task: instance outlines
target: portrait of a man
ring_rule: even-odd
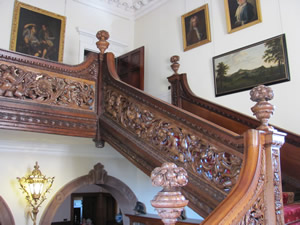
[[[196,43],[206,38],[205,21],[204,14],[202,10],[199,14],[200,15],[193,15],[189,20],[189,29],[187,33],[187,45],[191,45]],[[200,22],[201,20],[203,24],[204,22],[204,26],[200,26]]]
[[[260,7],[259,0],[225,0],[225,6],[227,18],[227,22],[228,32],[230,33],[241,29],[255,24],[259,22],[261,22]]]
[[[209,21],[208,10],[208,6],[207,4],[203,6],[188,13],[183,15],[182,18],[183,39],[184,41],[184,51],[185,51],[198,46],[206,43],[210,41],[210,32]]]

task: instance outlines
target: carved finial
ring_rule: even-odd
[[[109,38],[109,34],[108,32],[104,30],[101,30],[97,32],[96,36],[99,40],[96,44],[98,49],[100,50],[100,55],[103,55],[105,51],[108,47],[109,46],[109,42],[107,42],[108,38]]]
[[[187,177],[187,173],[184,168],[178,167],[173,163],[167,162],[162,165],[162,167],[157,167],[153,170],[151,174],[152,184],[155,186],[161,186],[168,189],[175,187],[185,186],[186,185],[188,181]]]
[[[175,224],[183,209],[188,203],[188,202],[178,189],[178,187],[185,186],[188,182],[186,170],[180,167],[178,167],[173,163],[163,163],[162,167],[158,167],[153,170],[151,174],[152,184],[155,186],[162,186],[163,190],[158,193],[151,202],[152,206],[155,207],[158,212],[158,214],[162,219],[165,225],[175,225]]]
[[[261,125],[256,129],[267,131],[274,131],[273,127],[268,125],[270,117],[272,116],[275,108],[272,104],[271,105],[268,101],[273,99],[274,95],[274,94],[271,88],[263,85],[259,85],[259,86],[252,89],[250,93],[251,99],[252,101],[257,102],[256,105],[251,108],[251,109],[253,113],[261,123]]]
[[[172,63],[171,67],[175,74],[179,74],[177,72],[180,66],[181,65],[177,62],[180,60],[180,57],[176,55],[175,55],[170,58],[170,62]]]

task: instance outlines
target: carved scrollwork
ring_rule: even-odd
[[[29,72],[19,68],[2,64],[0,67],[0,96],[24,100],[29,100],[40,103],[52,105],[69,107],[77,109],[94,110],[95,90],[94,92],[95,86],[85,82],[61,77],[54,77],[46,74]]]
[[[281,186],[280,169],[279,167],[280,163],[279,155],[279,151],[275,149],[273,149],[272,152],[272,159],[273,165],[272,163],[274,173],[273,178],[274,192],[275,208],[275,212],[276,216],[277,224],[280,225],[282,224],[281,215],[283,211],[283,206],[281,198],[281,189],[280,191]]]
[[[263,199],[263,197],[259,197],[257,200],[247,212],[243,218],[238,224],[239,225],[261,225],[265,224],[264,221],[265,216],[264,215],[265,207]]]
[[[168,160],[176,160],[184,163],[186,167],[190,167],[202,177],[224,191],[228,191],[233,187],[237,180],[241,167],[242,159],[237,156],[218,149],[200,137],[196,136],[183,128],[175,126],[170,120],[156,115],[151,111],[130,100],[125,96],[110,88],[105,88],[105,110],[108,115],[126,129],[154,147],[156,149]]]

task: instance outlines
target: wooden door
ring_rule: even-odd
[[[117,70],[119,76],[121,80],[133,86],[142,90],[144,90],[144,47],[140,47],[140,48],[134,50],[116,58],[116,62]]]
[[[75,193],[71,195],[72,202],[71,215],[71,223],[75,225],[76,223],[75,218],[77,214],[76,215],[76,210],[77,209],[73,208],[74,197],[82,197],[82,218],[80,218],[81,221],[83,217],[84,218],[86,219],[88,218],[92,220],[93,224],[94,225],[107,225],[114,224],[115,218],[116,213],[117,215],[117,203],[110,193]]]

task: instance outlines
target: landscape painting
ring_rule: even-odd
[[[286,44],[284,34],[266,40],[214,57],[213,59],[215,90],[215,95],[218,96],[233,93],[250,89],[261,84],[268,85],[290,80]]]

